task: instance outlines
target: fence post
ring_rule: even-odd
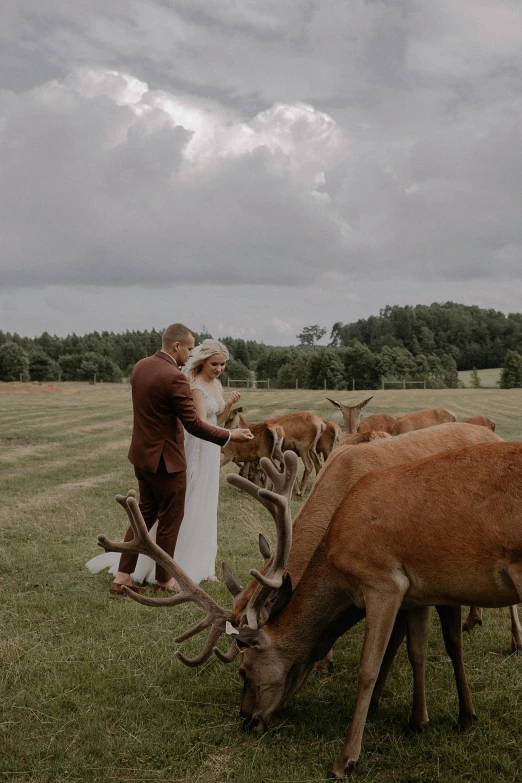
[[[58,371],[58,382],[60,386],[61,384],[61,371]]]
[[[230,387],[230,379],[228,376],[227,381],[227,389],[231,388]]]
[[[324,389],[326,392],[326,377],[324,380]]]
[[[20,383],[24,382],[23,381],[23,373],[20,373]]]
[[[352,383],[352,391],[355,391],[355,378],[353,378]]]
[[[381,380],[381,390],[384,390],[384,377],[382,377]]]
[[[94,373],[93,380],[94,385],[96,385],[96,373]]]
[[[267,387],[268,391],[270,388],[270,379],[266,379],[268,380]]]
[[[406,388],[406,382],[403,378],[403,390],[407,389]]]
[[[296,377],[296,391],[298,388],[298,380]]]

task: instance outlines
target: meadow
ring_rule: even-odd
[[[132,421],[129,385],[63,384],[58,388],[35,387],[36,391],[0,393],[0,620],[0,780],[27,783],[78,781],[158,781],[169,783],[313,783],[324,780],[329,766],[339,752],[354,703],[357,671],[364,623],[347,633],[336,645],[335,669],[329,675],[310,679],[290,708],[275,718],[268,732],[258,738],[241,732],[238,711],[241,686],[236,663],[226,667],[214,658],[198,669],[187,669],[176,659],[173,638],[199,614],[192,605],[169,609],[143,607],[128,599],[109,599],[110,577],[105,573],[90,575],[83,564],[98,551],[96,535],[122,538],[127,517],[113,497],[137,485],[127,455]],[[404,648],[391,671],[383,704],[369,717],[356,781],[419,783],[423,781],[520,781],[522,764],[522,661],[509,653],[510,633],[508,611],[486,609],[483,626],[464,638],[465,663],[479,721],[466,735],[454,733],[457,701],[451,666],[443,647],[438,620],[434,620],[430,641],[427,686],[430,728],[420,736],[407,731],[411,694],[411,676]],[[465,389],[325,393],[353,405],[374,393],[364,413],[399,413],[435,405],[449,406],[459,417],[484,413],[495,419],[500,437],[522,441],[522,390]],[[256,542],[259,530],[274,541],[273,522],[262,506],[225,483],[228,465],[222,471],[219,517],[219,561],[225,560],[244,585],[250,568],[262,565]],[[254,421],[292,410],[310,410],[338,421],[323,391],[244,391],[242,401],[248,419]],[[223,584],[211,584],[207,590],[225,606],[232,602]],[[198,637],[181,645],[186,655],[198,652],[202,641]]]

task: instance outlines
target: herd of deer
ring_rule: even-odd
[[[272,488],[260,487],[245,475],[229,474],[226,481],[257,499],[274,517],[277,539],[273,557],[265,540],[260,536],[260,550],[266,562],[262,570],[251,569],[252,581],[243,589],[224,564],[224,580],[235,599],[231,610],[222,607],[186,575],[172,559],[150,539],[133,491],[116,498],[128,514],[135,535],[131,543],[113,542],[100,535],[98,543],[108,551],[148,553],[180,583],[180,593],[162,600],[127,591],[134,600],[152,606],[172,606],[191,601],[206,612],[204,619],[175,639],[179,643],[208,628],[208,635],[201,653],[193,659],[177,654],[184,664],[197,667],[214,653],[225,664],[242,654],[239,672],[244,682],[240,713],[244,726],[257,732],[265,730],[273,714],[288,705],[315,667],[324,668],[331,664],[333,643],[366,616],[355,707],[345,744],[327,777],[341,780],[358,762],[368,707],[379,702],[392,661],[405,635],[413,676],[412,727],[420,731],[428,725],[425,691],[425,661],[432,606],[439,614],[445,646],[453,665],[459,704],[458,726],[465,731],[476,717],[462,662],[461,605],[472,605],[464,628],[468,631],[481,619],[481,607],[511,607],[512,651],[522,656],[522,630],[515,605],[522,601],[522,443],[502,441],[494,432],[494,422],[485,416],[455,422],[455,416],[441,407],[394,418],[382,413],[360,420],[367,400],[354,407],[331,401],[343,414],[346,432],[337,449],[333,450],[339,427],[310,413],[288,414],[251,426],[256,447],[242,444],[224,450],[224,461],[259,463]],[[299,490],[301,495],[314,466],[319,473],[310,493],[292,521],[291,499],[298,472],[298,455],[306,468]],[[216,646],[222,633],[230,639],[227,653]]]

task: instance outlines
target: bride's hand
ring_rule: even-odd
[[[239,401],[241,396],[239,392],[235,391],[231,392],[227,402],[230,406]]]

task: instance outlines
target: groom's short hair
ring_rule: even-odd
[[[194,333],[186,326],[180,323],[174,323],[167,327],[162,334],[162,344],[163,348],[172,346],[173,343],[178,342],[186,342],[190,336],[195,337]]]

